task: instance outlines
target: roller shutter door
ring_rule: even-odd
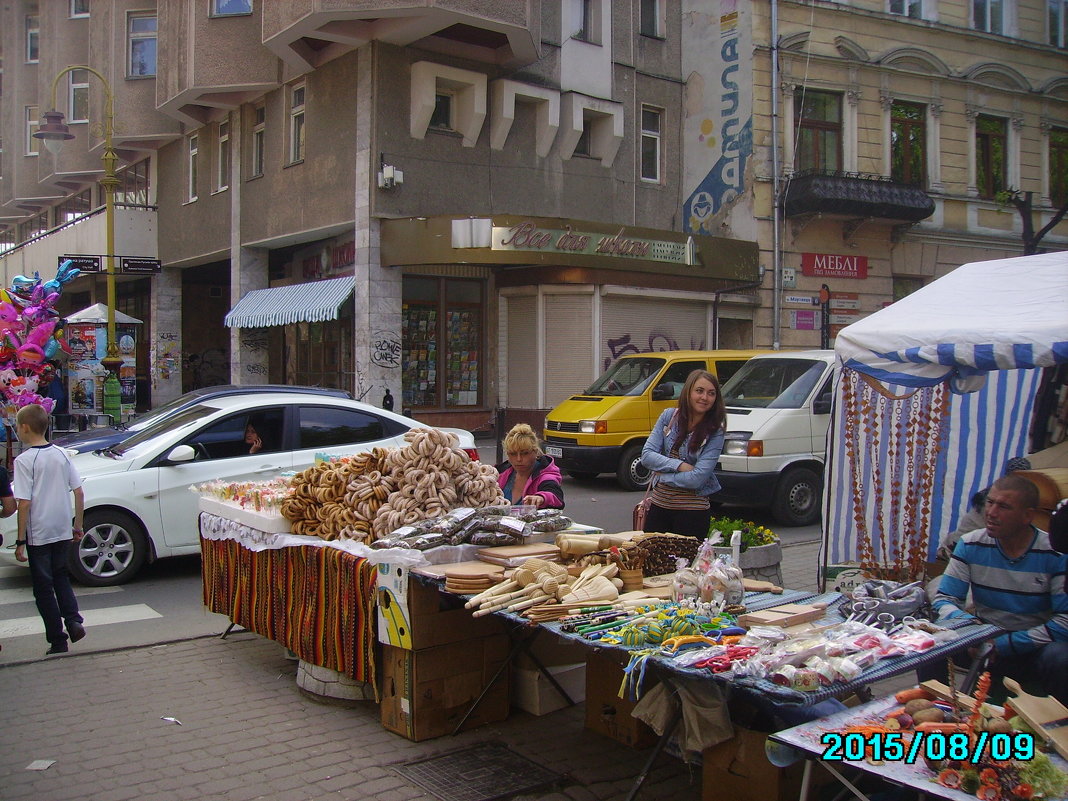
[[[507,406],[514,408],[537,408],[538,366],[535,362],[535,344],[537,335],[537,298],[533,296],[522,297],[508,297],[507,302]]]
[[[602,305],[602,330],[599,346],[599,366],[604,369],[620,356],[630,353],[707,348],[707,322],[710,303],[705,301],[686,301],[671,299],[608,296],[604,298]]]
[[[571,295],[545,294],[544,299],[545,332],[543,337],[545,344],[545,408],[551,408],[572,395],[581,392],[589,386],[596,377],[593,373],[591,333],[592,294]]]

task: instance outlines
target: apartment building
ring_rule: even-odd
[[[99,234],[100,139],[90,129],[104,111],[99,81],[76,70],[63,78],[56,101],[76,137],[58,159],[37,150],[31,129],[48,103],[51,77],[65,65],[85,63],[105,74],[114,94],[114,136],[122,180],[146,188],[146,204],[129,203],[120,189],[118,249],[159,256],[163,271],[149,278],[118,275],[119,308],[145,321],[143,373],[153,405],[201,383],[272,381],[340,386],[377,405],[388,392],[398,405],[429,422],[478,428],[489,425],[496,407],[539,424],[545,409],[591,382],[607,362],[621,353],[665,348],[752,345],[759,263],[756,242],[684,231],[681,218],[682,15],[679,5],[659,2],[383,2],[378,4],[268,0],[13,2],[4,9],[4,137],[26,147],[5,148],[0,194],[6,274],[51,269],[58,252],[103,252],[98,240],[73,242],[83,229]],[[85,275],[67,290],[76,303],[101,300],[103,279]],[[64,228],[63,204],[78,193],[90,216]],[[32,25],[36,27],[37,60],[23,57]],[[127,239],[151,234],[153,245]]]
[[[769,266],[755,333],[758,343],[793,347],[825,344],[842,327],[967,262],[1023,254],[1021,214],[998,200],[999,192],[1012,189],[1031,194],[1034,230],[1041,230],[1068,200],[1068,6],[1064,0],[850,0],[843,2],[780,0],[758,3],[716,0],[686,3],[683,29],[686,84],[683,144],[686,230],[757,240],[761,246],[761,264]],[[1068,250],[1068,223],[1062,222],[1041,240],[1045,250]]]

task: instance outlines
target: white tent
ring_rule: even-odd
[[[108,307],[103,303],[97,303],[65,317],[66,322],[78,324],[85,323],[98,323],[102,324],[107,322]],[[116,310],[115,315],[115,322],[121,324],[142,323],[141,320]]]
[[[841,367],[827,450],[827,489],[824,502],[824,564],[852,561],[903,568],[914,576],[933,555],[942,533],[953,529],[972,495],[1000,476],[1008,458],[1027,455],[1035,398],[1050,376],[1045,368],[1068,364],[1068,252],[968,263],[899,301],[841,330],[834,345]]]

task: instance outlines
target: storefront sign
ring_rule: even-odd
[[[819,330],[821,325],[821,312],[814,310],[809,311],[803,310],[790,310],[790,327],[797,330]]]
[[[579,255],[619,257],[691,265],[696,264],[695,247],[692,239],[682,242],[649,239],[626,236],[626,228],[622,228],[614,235],[575,231],[567,224],[563,230],[539,228],[534,222],[526,221],[510,227],[493,227],[492,251],[528,251],[545,252],[554,251]]]
[[[866,256],[807,253],[802,253],[802,274],[808,276],[842,278],[866,278],[868,265]]]
[[[831,309],[838,309],[859,310],[860,306],[859,294],[855,293],[831,293],[829,300],[829,305]]]

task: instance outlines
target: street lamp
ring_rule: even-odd
[[[56,74],[51,87],[51,111],[45,112],[43,122],[33,136],[41,140],[54,156],[58,155],[66,141],[75,138],[63,121],[64,114],[56,110],[57,86],[62,77],[76,70],[84,70],[96,76],[103,85],[105,96],[102,131],[104,141],[103,162],[104,174],[99,182],[105,194],[107,317],[106,356],[101,362],[108,374],[104,383],[103,412],[111,416],[115,423],[121,418],[121,405],[118,372],[122,362],[117,343],[115,325],[116,290],[114,264],[115,240],[114,196],[119,184],[116,174],[117,156],[112,143],[114,113],[112,89],[106,79],[99,71],[87,66],[68,66]]]

